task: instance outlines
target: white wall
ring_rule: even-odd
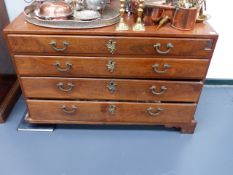
[[[215,29],[219,35],[219,39],[217,45],[211,64],[208,74],[208,78],[216,78],[233,79],[233,37],[232,26],[230,18],[231,20],[233,16],[232,10],[233,2],[233,1],[229,0],[223,0],[219,1],[215,0],[207,0],[208,4],[207,9],[208,13],[211,14],[212,18],[209,21],[211,24]],[[221,8],[221,4],[226,4],[222,7]]]
[[[232,28],[230,26],[232,22],[231,21],[233,16],[232,13],[233,1],[227,0],[223,0],[219,1],[215,0],[207,0],[207,10],[210,15],[211,13],[211,17],[212,17],[209,21],[215,29],[219,34],[220,35],[214,55],[211,64],[207,77],[207,78],[228,79],[233,79],[233,43],[232,45],[233,39],[233,32],[231,32]],[[5,0],[9,15],[10,19],[13,20],[16,16],[22,12],[24,7],[26,6],[26,3],[22,0]],[[223,8],[220,4],[224,4]]]

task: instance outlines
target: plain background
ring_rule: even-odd
[[[233,1],[227,0],[207,0],[207,13],[211,15],[211,19],[209,21],[214,28],[220,36],[217,45],[211,64],[207,77],[207,78],[222,79],[229,79],[233,80],[233,68],[232,70],[233,63],[233,59],[231,53],[232,48],[233,32],[231,32],[232,28],[230,27],[231,19],[233,16],[231,10],[232,12]],[[9,15],[11,21],[18,15],[22,12],[24,8],[27,4],[22,0],[5,0]]]

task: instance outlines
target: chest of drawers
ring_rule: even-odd
[[[196,123],[194,116],[205,78],[218,36],[209,24],[197,24],[195,30],[185,32],[177,31],[168,26],[156,32],[154,27],[147,27],[145,32],[116,32],[114,26],[89,30],[72,30],[50,29],[34,26],[25,22],[22,14],[4,30],[8,41],[17,73],[25,98],[29,113],[28,121],[32,123],[65,124],[96,124],[161,125],[180,128],[183,133],[193,133]]]

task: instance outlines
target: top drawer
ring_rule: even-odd
[[[212,53],[212,39],[197,39],[167,38],[133,37],[111,37],[99,36],[101,37],[93,36],[68,36],[46,35],[23,35],[9,34],[8,38],[11,49],[14,53],[41,54],[60,54],[92,55],[140,55],[144,56],[147,55],[156,57],[157,56],[185,56],[194,57],[207,58],[211,57]]]

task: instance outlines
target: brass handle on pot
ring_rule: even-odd
[[[153,46],[156,50],[158,54],[165,55],[169,53],[173,47],[174,47],[172,43],[168,43],[167,46],[167,50],[166,51],[162,51],[160,50],[161,46],[161,44],[159,43],[157,43],[154,45]]]
[[[159,70],[159,66],[161,65],[157,64],[154,64],[152,67],[155,73],[157,73],[161,74],[166,73],[169,68],[170,68],[172,67],[168,64],[166,62],[163,66],[163,70]]]
[[[152,107],[148,107],[150,108],[147,108],[147,111],[150,116],[154,117],[160,115],[160,114],[164,109],[158,107],[155,112],[153,112],[153,108]]]
[[[61,52],[66,50],[70,44],[66,41],[63,41],[63,46],[65,47],[61,48],[57,48],[57,44],[56,41],[52,41],[48,44],[56,51]]]
[[[160,91],[157,91],[157,87],[156,86],[152,86],[150,89],[152,94],[157,95],[161,95],[165,93],[167,89],[165,86],[161,86],[160,89]]]
[[[63,112],[67,114],[74,114],[77,110],[78,108],[76,106],[72,105],[70,110],[69,108],[68,110],[67,106],[63,105],[62,108]]]
[[[59,62],[55,62],[57,63],[52,64],[56,67],[57,71],[62,72],[67,72],[72,69],[72,65],[73,66],[71,63],[67,62],[66,63],[66,68],[62,68],[61,65],[61,63]]]
[[[62,91],[67,92],[72,91],[73,87],[74,89],[74,84],[70,83],[67,83],[67,87],[65,89],[65,86],[63,82],[61,82],[57,84],[57,87]]]

